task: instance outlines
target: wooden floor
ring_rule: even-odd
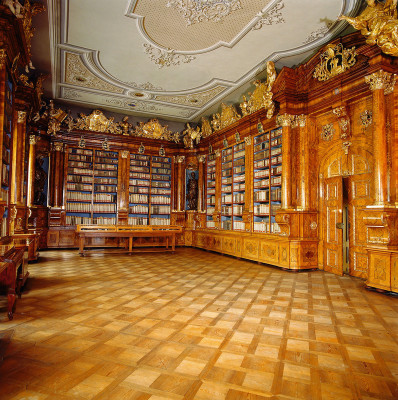
[[[348,277],[338,277],[324,272],[292,273],[195,249],[178,249],[175,255],[157,254],[79,257],[76,251],[44,251],[40,262],[31,266],[27,289],[18,303],[14,321],[6,320],[6,300],[0,297],[0,399],[60,400],[65,399],[160,400],[171,399],[226,400],[249,399],[380,399],[387,400],[398,399],[398,299],[365,290],[363,281]]]

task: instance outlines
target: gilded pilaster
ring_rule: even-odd
[[[204,169],[205,167],[206,155],[200,155],[198,156],[199,166],[198,189],[198,205],[197,210],[200,212],[204,211],[204,196],[205,190],[204,192],[205,182],[205,178],[204,180],[205,173]]]
[[[383,70],[381,70],[365,77],[365,81],[369,84],[373,99],[373,131],[374,172],[375,206],[384,206],[389,204],[388,181],[387,146],[386,123],[386,106],[385,95],[391,93],[393,90],[396,79],[396,76]]]
[[[292,124],[294,121],[294,115],[286,114],[278,115],[276,119],[277,125],[282,126],[282,194],[281,209],[288,209],[292,207],[292,172],[291,168],[292,162],[291,136]]]
[[[33,206],[34,192],[34,184],[35,170],[36,150],[36,146],[38,139],[38,137],[34,135],[30,135],[29,138],[29,152],[28,175],[28,179],[27,200],[27,204],[28,208]]]

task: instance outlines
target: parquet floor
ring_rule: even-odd
[[[257,264],[194,249],[178,249],[176,254],[111,255],[80,258],[75,251],[44,251],[40,262],[30,266],[31,277],[28,281],[26,291],[18,302],[14,320],[10,322],[6,319],[5,298],[0,298],[0,399],[24,400],[109,399],[159,400],[174,399],[220,400],[307,399],[339,400],[348,399],[398,399],[398,299],[364,290],[362,281],[321,272],[295,274]]]

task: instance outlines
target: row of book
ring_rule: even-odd
[[[92,194],[90,193],[82,192],[68,191],[66,194],[66,199],[72,201],[76,201],[91,202],[92,196]]]
[[[171,172],[171,170],[170,169],[162,168],[152,168],[152,173],[161,174],[168,174],[168,176]]]
[[[74,175],[70,175],[67,177],[67,181],[69,182],[76,183],[88,183],[92,184],[93,182],[93,178],[94,177],[90,176]]]
[[[215,207],[207,207],[207,215],[211,215],[214,214],[215,210]]]
[[[151,196],[151,203],[162,204],[170,204],[171,200],[171,198],[170,197],[160,196]]]
[[[80,168],[90,168],[92,167],[92,163],[91,162],[81,161],[69,161],[68,164],[69,167]]]
[[[234,203],[241,203],[245,201],[245,194],[243,193],[234,193],[233,197],[234,201]]]
[[[91,169],[83,168],[79,168],[69,167],[68,170],[68,174],[85,175],[91,175],[93,174],[93,170]]]
[[[233,164],[235,167],[245,165],[245,158],[241,158],[236,160],[233,162]]]
[[[216,189],[213,187],[209,187],[207,190],[207,194],[209,195],[211,194],[215,194]]]
[[[242,205],[233,205],[233,214],[236,215],[242,215],[244,210],[244,206]]]
[[[207,220],[206,223],[206,227],[209,228],[215,228],[215,221],[211,220]]]
[[[151,188],[151,194],[158,194],[167,195],[171,195],[171,189],[155,188]]]
[[[128,224],[131,225],[135,226],[140,225],[148,225],[148,218],[146,217],[128,217]]]
[[[69,148],[69,154],[78,155],[83,155],[92,156],[93,152],[92,150],[76,148]]]
[[[241,184],[237,183],[239,184],[234,184],[233,186],[233,190],[236,191],[244,191],[245,189],[245,183],[239,183]]]
[[[240,174],[245,172],[245,167],[244,165],[242,166],[234,167],[234,171],[233,169],[234,174]]]
[[[148,160],[144,161],[137,160],[131,159],[130,164],[130,166],[140,166],[149,167],[150,165],[149,166],[149,162]]]
[[[232,206],[222,206],[221,208],[221,212],[224,216],[225,215],[231,216],[232,214]]]
[[[95,192],[116,193],[117,191],[117,187],[114,185],[105,185],[95,184],[94,189]]]
[[[117,177],[117,174],[118,176],[117,170],[94,170],[94,176],[105,177]]]
[[[160,226],[170,225],[170,218],[150,218],[150,224],[153,225],[162,225]]]
[[[133,206],[130,206],[129,209],[129,213],[132,214],[148,214],[149,212],[149,205],[147,204],[145,205],[141,204],[137,204]]]
[[[234,159],[237,159],[245,156],[245,150],[240,150],[242,151],[235,152],[234,155]]]
[[[148,195],[138,194],[130,194],[129,197],[129,203],[148,203]]]
[[[118,168],[117,164],[111,164],[99,163],[95,163],[95,169],[106,170],[117,170]]]
[[[171,176],[169,175],[161,175],[153,174],[152,176],[152,180],[165,181],[169,181],[171,180]]]
[[[268,202],[268,204],[263,204],[255,205],[254,208],[254,214],[259,215],[270,214],[271,212],[271,215],[275,215],[277,210],[281,209],[281,205],[277,203],[271,203],[271,206]]]
[[[130,169],[130,175],[134,173],[140,173],[140,172],[148,174],[150,173],[150,168],[145,166],[135,166],[134,168]]]
[[[151,184],[152,187],[159,188],[169,188],[171,187],[171,183],[169,182],[158,182],[152,181]]]
[[[117,180],[113,178],[101,177],[95,177],[94,182],[96,184],[111,184],[116,186],[117,184]]]
[[[130,179],[129,181],[129,185],[132,186],[142,186],[146,187],[150,185],[150,184],[149,180],[134,179]]]
[[[245,228],[245,223],[242,221],[238,221],[234,220],[233,223],[233,229],[236,230],[244,230]]]
[[[164,214],[170,214],[170,206],[161,206],[155,205],[157,206],[151,206],[151,214],[159,215]]]
[[[95,193],[94,196],[94,201],[97,202],[107,202],[116,203],[117,199],[117,195],[116,194],[100,193]]]
[[[87,162],[92,163],[93,159],[94,158],[90,155],[85,155],[69,154],[68,157],[68,161],[76,161]]]
[[[93,208],[93,212],[96,213],[116,213],[117,209],[117,205],[115,204],[108,204],[106,203],[102,204],[98,203],[94,203]]]

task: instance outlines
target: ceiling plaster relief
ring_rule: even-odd
[[[160,68],[174,66],[179,65],[182,63],[189,63],[197,57],[182,54],[178,54],[172,49],[163,50],[146,43],[142,44],[145,50],[145,52],[149,55],[151,60]]]
[[[268,26],[282,23],[286,23],[281,10],[285,7],[283,0],[279,0],[270,10],[264,13],[259,13],[258,16],[262,18],[253,26],[252,30],[258,30],[262,28],[264,26],[268,25]]]
[[[166,7],[173,7],[185,18],[187,26],[205,21],[218,22],[235,10],[243,9],[239,0],[208,0],[204,2],[193,0],[169,0],[166,5]]]
[[[175,91],[164,92],[165,98],[157,98],[156,100],[164,102],[167,98],[173,104],[181,104],[185,109],[175,108],[171,114],[163,113],[164,116],[174,118],[196,118],[205,112],[203,108],[196,111],[186,110],[186,106],[198,108],[200,104],[204,104],[208,107],[222,100],[231,92],[254,77],[265,66],[267,59],[276,61],[285,56],[297,55],[316,47],[326,41],[345,25],[333,23],[320,28],[321,32],[315,31],[310,34],[306,45],[287,50],[274,53],[270,56],[266,57],[259,63],[235,81],[222,80],[215,78],[200,86],[196,86],[196,90],[201,89],[201,92],[193,92],[194,89],[184,89],[180,95]],[[150,99],[157,95],[156,91],[165,90],[148,81],[142,84],[117,80],[103,68],[99,60],[99,51],[92,50],[64,43],[58,43],[58,48],[67,50],[78,59],[80,65],[72,76],[66,77],[67,68],[65,64],[65,82],[71,85],[113,93],[123,94],[130,97],[127,101],[135,100],[135,91],[140,89],[146,98]],[[202,49],[193,53],[197,54],[208,52],[222,46],[233,48],[249,31],[253,32],[253,27],[260,22],[263,29],[268,25],[282,24],[285,19],[284,14],[288,8],[290,0],[267,1],[267,5],[241,33],[241,37],[235,37],[230,43],[219,42],[211,48]],[[204,90],[215,89],[221,82],[226,88],[213,98],[209,97],[207,101],[192,103],[193,98],[199,97]],[[342,0],[341,13],[349,14],[356,11],[359,6],[355,0]],[[132,13],[131,5],[137,3],[137,0],[132,0],[125,16],[137,18],[137,27],[143,28],[143,17]],[[87,76],[94,79],[85,82],[79,81],[77,71],[82,72],[81,67],[85,68]],[[143,30],[140,34],[147,40],[151,40]],[[181,52],[169,50],[174,56],[183,54]],[[63,0],[65,5],[69,4],[69,0]],[[154,43],[153,47],[159,48],[158,44]],[[63,23],[67,24],[67,16]],[[144,104],[142,97],[140,104]],[[310,44],[310,40],[316,41]],[[61,88],[59,81],[57,86]],[[137,107],[134,111],[140,111]],[[109,84],[110,90],[106,88]],[[213,90],[215,95],[217,90]],[[120,83],[120,87],[116,86]]]

